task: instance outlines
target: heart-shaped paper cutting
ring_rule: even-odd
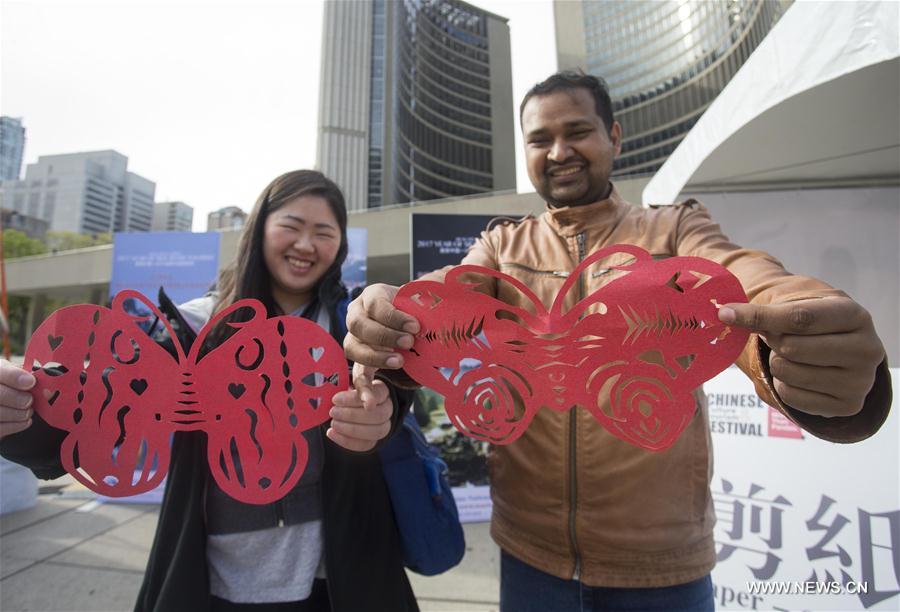
[[[169,463],[171,432],[202,429],[208,436],[208,465],[221,490],[244,503],[265,504],[281,498],[297,483],[307,465],[308,447],[302,432],[327,421],[334,394],[349,387],[349,375],[342,347],[324,330],[309,320],[286,316],[267,318],[265,307],[257,300],[242,300],[221,311],[199,333],[188,355],[175,339],[176,359],[149,337],[138,325],[148,317],[133,316],[125,309],[126,300],[139,300],[164,324],[174,341],[175,333],[150,300],[135,291],[119,291],[109,309],[93,305],[68,306],[53,313],[34,333],[26,351],[25,365],[37,378],[33,402],[36,412],[51,425],[69,432],[60,450],[63,467],[89,489],[114,498],[150,491],[164,479]],[[209,333],[225,318],[242,307],[250,310],[248,321],[226,324],[236,331],[212,350],[201,352]]]
[[[723,304],[748,301],[739,281],[721,265],[698,257],[672,257],[656,262],[643,248],[618,244],[590,255],[567,277],[549,311],[523,282],[498,271],[471,265],[458,266],[447,274],[443,283],[416,280],[402,287],[393,302],[397,308],[415,317],[422,327],[411,350],[403,351],[405,371],[418,382],[444,395],[449,420],[465,435],[498,444],[508,444],[523,434],[536,412],[542,407],[562,411],[577,405],[587,409],[612,435],[654,452],[670,447],[693,418],[696,408],[692,391],[734,362],[746,344],[749,331],[720,323],[716,312]],[[601,271],[615,278],[593,293],[575,301],[573,307],[564,310],[567,297],[589,266],[606,259],[622,262]],[[484,293],[475,279],[507,284],[529,308],[512,306]]]

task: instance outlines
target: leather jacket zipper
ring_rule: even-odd
[[[505,267],[523,270],[538,275],[552,276],[562,278],[567,278],[571,274],[567,271],[561,271],[539,270],[518,263],[511,262],[507,263],[500,263],[501,268]]]
[[[570,487],[569,531],[575,558],[575,566],[572,580],[580,580],[581,559],[576,536],[575,515],[577,500],[577,486],[576,467],[577,411],[571,409],[569,413]],[[584,260],[586,252],[584,231],[576,235],[578,254],[578,265]],[[579,302],[585,297],[584,274],[581,274],[578,280]]]

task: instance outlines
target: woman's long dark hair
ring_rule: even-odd
[[[320,196],[327,202],[338,223],[340,231],[340,246],[335,259],[318,283],[316,294],[321,306],[330,310],[348,293],[341,280],[341,267],[348,253],[347,234],[347,213],[344,197],[339,187],[320,172],[312,170],[298,170],[283,174],[272,181],[262,192],[248,218],[239,242],[237,258],[234,264],[220,275],[217,288],[219,294],[214,312],[218,312],[240,299],[253,298],[264,304],[270,317],[284,314],[272,295],[270,274],[264,259],[262,246],[266,220],[271,213],[290,201],[303,196]],[[240,309],[228,316],[228,321],[234,322],[246,320],[246,309]]]

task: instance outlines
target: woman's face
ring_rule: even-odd
[[[326,200],[322,196],[304,195],[289,201],[268,215],[265,224],[263,240],[263,256],[270,275],[273,298],[286,314],[312,300],[314,288],[336,258],[341,242],[341,234],[338,222]]]

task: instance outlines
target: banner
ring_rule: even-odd
[[[462,522],[485,522],[490,520],[491,506],[487,466],[488,443],[471,439],[461,434],[453,427],[445,413],[443,396],[428,388],[421,388],[416,394],[413,408],[427,440],[438,448],[444,461],[448,464],[448,478],[452,486]],[[459,264],[470,247],[496,216],[488,215],[422,214],[411,213],[412,232],[411,265],[410,278],[416,279],[427,273],[445,266]]]
[[[367,228],[347,228],[348,253],[342,268],[342,279],[345,285],[351,292],[355,289],[365,287],[367,279]]]
[[[179,304],[204,295],[217,278],[220,233],[216,232],[199,233],[185,232],[135,232],[131,233],[115,233],[114,238],[111,279],[109,293],[110,299],[123,289],[134,289],[145,295],[151,302],[158,303],[158,291],[161,286],[174,303]],[[164,483],[149,492],[126,498],[111,498],[98,495],[98,501],[121,503],[160,503],[165,486]],[[141,316],[150,314],[147,308],[138,300],[128,299],[124,304],[131,314]],[[153,317],[143,324],[148,330],[153,324]],[[138,472],[142,464],[143,458],[138,464]]]
[[[492,505],[490,495],[487,462],[489,443],[472,439],[462,434],[452,425],[444,409],[444,397],[430,388],[422,387],[416,391],[413,404],[413,411],[428,442],[436,446],[448,468],[448,479],[453,489],[454,498],[457,504],[461,522],[486,522],[490,520]],[[478,366],[476,361],[469,369],[462,367],[462,372]]]
[[[152,301],[157,302],[158,288],[163,287],[168,296],[177,304],[199,297],[206,293],[217,278],[220,233],[216,232],[199,233],[185,232],[133,232],[135,233],[115,233],[112,260],[112,272],[109,293],[111,298],[122,289],[133,289],[142,293]],[[136,312],[145,309],[134,302]]]
[[[414,280],[427,273],[448,265],[459,264],[475,240],[497,215],[431,214],[411,213],[412,239],[410,262],[411,267],[410,278]]]
[[[751,382],[734,366],[705,384],[716,460],[712,488],[717,517],[716,534],[717,566],[713,574],[717,609],[799,610],[900,610],[900,444],[900,429],[895,405],[887,422],[873,438],[854,444],[832,444],[802,431],[756,396]],[[891,368],[893,388],[897,390],[900,369]]]

